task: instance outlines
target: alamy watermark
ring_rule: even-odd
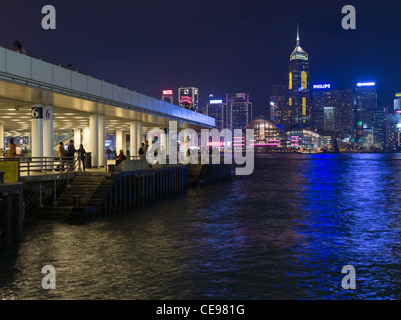
[[[343,29],[347,30],[350,29],[356,29],[356,10],[354,6],[350,5],[347,5],[342,8],[342,14],[346,14],[347,15],[343,17],[341,24]]]
[[[245,129],[245,137],[242,129],[234,129],[234,133],[228,129],[224,129],[220,132],[216,129],[201,129],[200,135],[193,129],[186,128],[178,132],[176,121],[169,121],[168,134],[162,128],[153,128],[147,132],[147,141],[153,141],[146,152],[146,159],[150,165],[167,163],[167,152],[168,154],[168,163],[171,164],[209,164],[211,159],[212,164],[219,164],[221,160],[221,150],[224,155],[224,164],[233,164],[233,160],[239,167],[235,167],[235,175],[251,175],[254,169],[254,129]]]
[[[42,288],[46,290],[51,289],[56,289],[56,272],[55,268],[51,265],[46,265],[42,268],[41,273],[46,275],[42,278]]]
[[[347,265],[342,268],[342,273],[347,275],[343,277],[342,282],[341,284],[343,289],[347,290],[352,289],[352,290],[356,289],[356,272],[355,268],[351,265]]]

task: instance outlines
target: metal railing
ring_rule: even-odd
[[[19,164],[19,170],[20,174],[26,175],[30,175],[35,172],[52,171],[62,171],[74,165],[75,160],[76,162],[76,156],[66,156],[64,157],[24,157],[4,158],[0,158],[0,161],[5,161],[18,160]]]
[[[70,175],[80,170],[80,158],[78,154],[74,156],[67,157],[25,157],[5,158],[1,158],[0,161],[18,160],[20,173],[24,173],[28,176],[35,172],[47,172],[58,171],[59,173],[55,178],[53,184],[53,193],[54,201],[56,203],[57,195],[62,188],[69,185]],[[23,210],[24,210],[24,216],[28,216],[38,207],[43,206],[43,199],[44,201],[43,193],[44,189],[41,182],[38,187],[25,195]]]

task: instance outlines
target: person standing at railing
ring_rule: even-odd
[[[60,171],[64,171],[64,164],[66,161],[65,162],[65,157],[67,154],[66,150],[65,150],[63,142],[60,142],[59,145],[59,149],[60,165]]]
[[[12,137],[10,140],[9,146],[8,144],[9,149],[8,154],[8,158],[12,158],[16,157],[16,144],[15,146],[14,141]]]
[[[138,154],[140,157],[144,157],[146,152],[145,145],[143,142],[142,144],[138,151]]]
[[[74,155],[76,151],[75,147],[74,146],[74,141],[71,139],[67,148],[67,155],[71,170],[74,166]]]
[[[85,160],[84,162],[85,158],[86,152],[84,148],[83,149],[83,144],[80,144],[78,151],[77,149],[78,157],[78,161],[82,162],[82,167],[84,173],[85,171]]]
[[[111,159],[111,156],[112,152],[109,145],[106,151],[107,157],[107,159]]]

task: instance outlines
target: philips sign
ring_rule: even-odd
[[[313,89],[329,89],[331,88],[331,84],[315,84],[317,85],[313,85]]]

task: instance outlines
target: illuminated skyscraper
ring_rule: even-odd
[[[394,101],[394,112],[399,113],[401,113],[401,93],[396,93]]]
[[[229,121],[228,112],[228,108],[226,103],[224,103],[222,99],[216,99],[212,97],[209,101],[209,102],[206,106],[206,115],[212,117],[216,120],[215,123],[216,127],[220,132],[223,128],[224,129],[228,128],[228,119]]]
[[[163,90],[162,93],[162,100],[169,103],[173,104],[173,90],[169,90],[171,89],[167,90]]]
[[[347,144],[351,142],[354,137],[354,94],[353,89],[346,89],[334,90],[331,88],[331,84],[319,84],[313,85],[312,96],[312,118],[313,128],[323,135],[339,139],[338,144],[342,143]]]
[[[377,110],[377,95],[376,86],[374,82],[367,83],[357,83],[355,102],[355,118],[356,124],[355,145],[358,147],[369,147],[373,146],[374,142],[373,135],[373,111]]]
[[[182,107],[198,112],[199,95],[199,91],[198,88],[192,87],[180,87],[178,93],[178,97],[179,105]]]
[[[226,96],[226,101],[228,109],[228,127],[230,130],[239,129],[245,130],[250,122],[252,121],[252,104],[249,100],[249,94],[245,93],[227,93]]]
[[[300,46],[299,30],[297,29],[296,47],[290,56],[288,78],[289,76],[289,88],[288,105],[291,111],[291,125],[302,124],[306,127],[310,127],[311,109],[309,99],[310,74],[309,69],[309,59],[308,55]]]

